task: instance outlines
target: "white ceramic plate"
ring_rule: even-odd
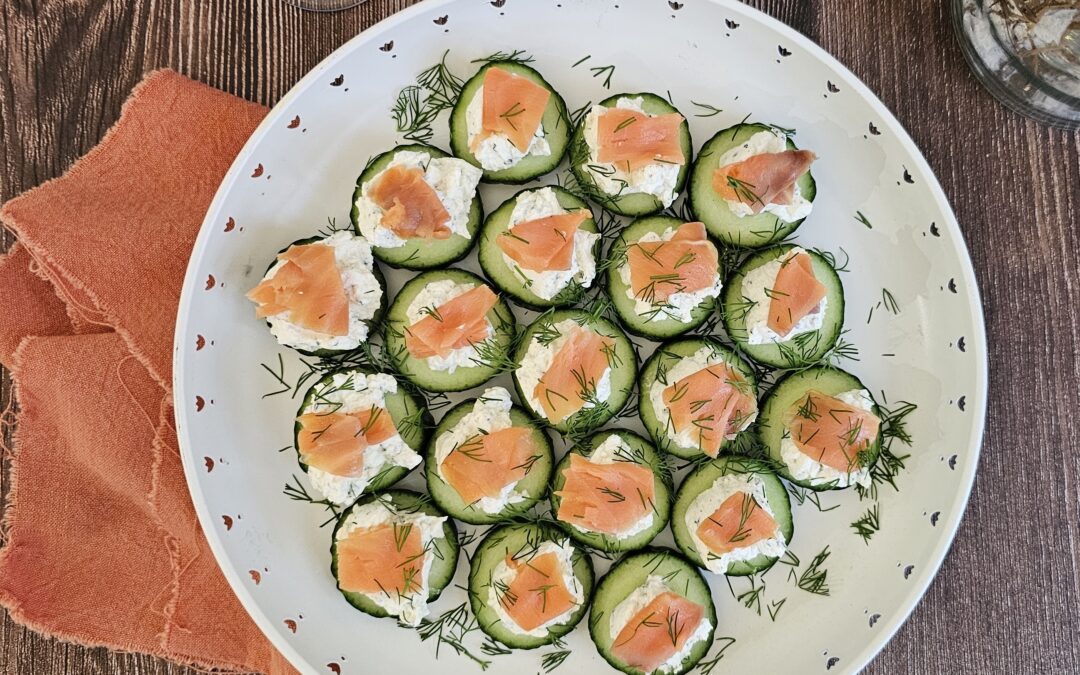
[[[399,142],[388,112],[399,89],[450,49],[448,64],[460,75],[472,74],[468,61],[501,50],[525,49],[572,109],[620,91],[669,91],[688,118],[697,144],[747,116],[797,129],[797,142],[822,157],[813,167],[819,188],[814,213],[797,233],[798,242],[850,254],[846,284],[848,336],[860,349],[860,361],[842,363],[888,399],[914,401],[919,407],[908,422],[915,442],[897,491],[881,491],[879,532],[866,544],[849,526],[869,506],[850,491],[822,496],[823,514],[809,503],[797,508],[793,548],[804,564],[828,544],[828,598],[798,589],[780,564],[767,576],[759,605],[745,608],[720,577],[712,580],[720,618],[716,635],[735,638],[720,664],[726,671],[775,673],[856,672],[881,649],[924,593],[951,542],[967,501],[979,454],[987,388],[985,335],[976,283],[960,231],[939,185],[915,145],[881,102],[847,70],[810,41],[757,11],[729,1],[605,0],[433,0],[410,8],[356,37],[320,64],[273,109],[237,158],[213,201],[192,255],[179,312],[174,363],[177,425],[188,482],[199,516],[219,563],[245,607],[277,647],[303,672],[381,673],[478,672],[476,664],[443,645],[436,667],[434,641],[421,643],[416,633],[358,613],[340,597],[329,572],[329,527],[319,528],[326,515],[319,507],[285,498],[282,487],[300,473],[289,445],[296,401],[283,394],[263,398],[276,384],[260,363],[276,366],[282,353],[287,380],[302,372],[296,356],[277,346],[244,297],[278,248],[325,225],[328,217],[346,222],[354,180],[368,157]],[[591,644],[584,623],[567,640],[572,654],[559,672],[610,672]],[[490,657],[490,673],[539,672],[542,650]],[[435,614],[462,602],[465,594],[451,587],[434,607]],[[510,194],[510,189],[485,187],[482,194],[489,210]],[[590,67],[615,65],[607,90]],[[881,306],[884,288],[896,298],[898,314]],[[724,109],[706,118],[691,100]],[[440,119],[434,143],[446,147],[445,123]],[[391,272],[391,293],[410,275]],[[456,579],[463,583],[468,567],[463,558]],[[856,211],[868,216],[872,230],[856,220]],[[421,485],[415,472],[404,485]],[[749,588],[739,580],[735,595]]]

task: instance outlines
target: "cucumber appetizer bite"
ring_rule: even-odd
[[[669,216],[652,216],[636,220],[624,229],[612,247],[607,275],[608,288],[613,305],[623,324],[633,333],[654,339],[662,339],[683,333],[702,324],[713,311],[723,286],[722,269],[717,248],[707,236],[704,226],[698,222],[687,223]]]
[[[418,626],[429,613],[428,603],[436,600],[454,576],[459,552],[456,528],[452,521],[430,504],[426,496],[412,491],[394,489],[361,499],[340,516],[332,534],[331,555],[331,571],[344,598],[356,608],[374,617],[394,617],[403,625]]]
[[[571,542],[559,529],[548,524],[506,525],[494,530],[478,546],[472,557],[468,588],[471,607],[481,630],[495,640],[511,648],[530,649],[549,644],[571,631],[586,614],[594,584],[594,572],[590,556]]]
[[[671,499],[670,475],[662,458],[646,440],[629,431],[600,432],[569,451],[556,467],[551,493],[551,508],[561,526],[574,539],[591,547],[610,552],[634,550],[648,545],[667,524]]]
[[[612,96],[591,107],[575,130],[571,143],[570,164],[577,181],[590,197],[610,211],[625,216],[641,216],[657,212],[673,203],[685,185],[692,152],[692,144],[688,125],[683,115],[666,100],[652,93],[629,93]]]
[[[398,371],[419,388],[435,392],[460,391],[483,384],[505,367],[515,332],[515,321],[509,305],[476,275],[458,268],[420,273],[401,289],[387,313],[386,350]]]
[[[426,476],[429,492],[436,504],[451,516],[472,524],[492,523],[522,514],[546,495],[553,464],[553,448],[544,431],[536,427],[525,411],[512,405],[510,393],[501,386],[486,389],[479,398],[464,401],[447,412],[436,429],[427,449]]]
[[[483,181],[499,183],[523,183],[553,170],[561,162],[569,142],[570,126],[564,101],[536,70],[516,61],[493,61],[486,64],[464,84],[450,118],[450,137],[452,150],[456,156],[483,170]]]
[[[815,182],[809,168],[816,155],[812,152],[798,149],[782,129],[765,124],[743,123],[718,132],[702,147],[691,172],[689,196],[692,211],[706,226],[711,234],[726,243],[748,248],[757,248],[780,241],[792,233],[810,213],[816,192]]]
[[[301,465],[315,489],[333,504],[343,506],[350,504],[363,494],[383,489],[397,482],[420,463],[425,431],[432,423],[420,399],[409,391],[391,375],[371,372],[363,369],[350,369],[329,373],[308,389],[297,413],[294,429],[294,443]]]
[[[561,187],[547,186],[520,192],[503,203],[486,219],[479,241],[479,262],[488,278],[501,290],[521,303],[534,308],[541,308],[572,303],[581,296],[581,291],[591,286],[595,279],[600,236],[591,211],[586,203]]]
[[[637,368],[636,353],[631,342],[612,322],[580,310],[557,310],[541,315],[523,334],[515,355],[514,381],[520,397],[534,415],[561,432],[585,433],[604,424],[625,406],[633,389]]]
[[[704,463],[685,478],[676,496],[672,514],[672,530],[677,544],[686,556],[698,566],[718,574],[745,576],[768,569],[783,555],[793,535],[793,523],[789,498],[784,485],[764,462],[741,456],[729,456]]]
[[[373,259],[372,249],[366,240],[349,231],[339,230],[329,235],[298,240],[279,252],[258,285],[246,294],[256,306],[256,316],[265,319],[278,343],[309,355],[326,356],[355,349],[367,340],[371,326],[379,322],[386,305],[385,282]]]
[[[712,339],[689,339],[661,345],[643,367],[639,380],[639,415],[658,448],[681,458],[716,457],[720,451],[732,444],[740,434],[747,433],[758,415],[756,379],[749,365],[735,353]]]
[[[483,218],[482,204],[476,190],[482,173],[470,164],[429,145],[414,144],[399,146],[372,159],[359,176],[352,200],[351,218],[354,226],[372,244],[374,256],[392,266],[415,270],[429,269],[456,261],[467,254]]]
[[[844,292],[839,276],[828,260],[819,253],[788,244],[767,249],[748,257],[728,280],[723,299],[723,318],[728,334],[744,353],[759,363],[780,368],[796,368],[820,361],[836,344],[843,330],[844,312]]]
[[[597,585],[589,620],[590,635],[600,654],[613,667],[629,675],[649,675],[654,673],[681,675],[691,670],[707,653],[711,646],[717,618],[709,586],[700,572],[680,555],[666,548],[651,548],[627,556],[610,569]]]
[[[872,483],[870,473],[881,451],[881,419],[874,399],[860,380],[848,372],[832,367],[819,366],[786,375],[775,384],[762,403],[757,428],[760,439],[768,449],[771,458],[781,466],[780,475],[799,486],[816,490],[842,489],[854,484],[867,487]]]

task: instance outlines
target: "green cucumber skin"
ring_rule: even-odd
[[[431,498],[443,511],[463,522],[479,525],[500,522],[522,515],[547,495],[549,479],[554,465],[553,447],[545,431],[533,424],[530,416],[521,408],[515,405],[510,412],[513,425],[532,429],[534,437],[543,449],[543,457],[535,463],[527,476],[518,484],[527,495],[527,499],[508,506],[499,513],[489,514],[463,502],[458,494],[438,474],[435,458],[435,444],[440,435],[445,433],[472,409],[475,399],[469,399],[455,406],[446,413],[429,439],[425,451],[425,476]],[[527,488],[522,485],[527,482]]]
[[[486,277],[498,288],[523,306],[540,311],[547,308],[567,305],[573,303],[574,299],[569,287],[550,300],[546,300],[531,292],[504,260],[503,253],[496,240],[499,235],[507,230],[507,226],[518,197],[524,193],[546,188],[552,189],[556,194],[561,205],[567,210],[586,209],[591,210],[588,204],[560,186],[543,186],[520,191],[497,207],[486,219],[479,238],[478,251],[478,259]],[[582,231],[594,233],[598,231],[594,218],[590,217],[579,226]],[[594,259],[599,259],[600,249],[600,242],[598,238],[593,250]]]
[[[566,105],[560,94],[535,69],[515,61],[493,61],[486,64],[464,84],[450,116],[450,141],[453,154],[479,168],[484,169],[469,149],[466,111],[476,91],[483,84],[483,76],[487,69],[497,67],[514,74],[526,76],[552,93],[542,121],[546,139],[552,151],[551,155],[523,158],[518,164],[507,169],[496,171],[484,170],[483,181],[488,183],[521,184],[537,178],[554,170],[562,160],[569,144],[570,126]]]
[[[657,373],[662,360],[667,368],[674,367],[678,357],[690,357],[703,347],[708,347],[722,355],[725,362],[744,376],[753,389],[755,400],[758,396],[759,388],[753,370],[748,363],[735,352],[716,341],[708,338],[689,338],[661,344],[642,368],[638,379],[639,403],[639,415],[643,425],[649,433],[658,449],[680,458],[690,460],[706,456],[700,449],[677,446],[668,437],[666,431],[666,423],[662,423],[649,398],[648,391],[657,378]],[[737,439],[726,441],[720,449],[721,454],[736,443]],[[748,428],[739,434],[754,434],[752,428]]]
[[[846,371],[830,366],[818,366],[804,370],[788,373],[777,381],[761,402],[759,416],[755,426],[755,433],[768,450],[771,458],[780,468],[777,473],[789,482],[804,488],[816,491],[841,490],[832,483],[813,485],[808,481],[795,479],[786,468],[781,455],[781,442],[784,428],[783,417],[791,404],[812,388],[831,396],[854,389],[867,389],[857,377]],[[867,466],[873,467],[880,455],[883,439],[879,429],[878,439],[869,447],[870,460]],[[875,404],[874,413],[880,418],[881,412]]]
[[[721,313],[725,328],[729,336],[742,352],[758,363],[771,367],[785,369],[803,367],[820,359],[832,349],[843,331],[845,308],[845,300],[843,286],[838,274],[824,257],[810,249],[806,251],[811,259],[815,277],[826,286],[827,292],[826,316],[821,329],[817,330],[816,349],[805,354],[806,358],[791,358],[773,344],[750,345],[747,341],[747,331],[745,325],[745,316],[741,316],[737,308],[743,297],[742,288],[744,278],[752,270],[784,255],[796,246],[792,244],[786,244],[759,251],[748,257],[730,276],[725,284]]]
[[[468,593],[472,610],[482,631],[493,639],[513,649],[533,649],[550,644],[572,631],[584,617],[590,605],[595,582],[595,574],[591,556],[574,544],[573,573],[581,584],[584,597],[581,606],[574,612],[566,623],[550,627],[546,638],[518,635],[502,628],[498,616],[486,603],[489,587],[484,580],[506,555],[498,556],[501,550],[511,554],[518,550],[517,538],[523,538],[526,544],[536,544],[546,540],[558,542],[566,538],[558,528],[548,523],[535,524],[505,525],[491,532],[478,546],[473,556],[468,582]],[[502,547],[504,541],[513,543]],[[493,555],[498,559],[489,559]]]
[[[439,241],[418,240],[397,248],[372,247],[373,256],[391,267],[419,271],[442,267],[458,261],[465,257],[471,249],[484,216],[482,203],[478,191],[472,200],[467,228],[470,234],[468,239],[456,234],[445,240]],[[358,177],[352,196],[350,218],[355,232],[360,235],[358,221],[359,211],[355,204],[362,194],[362,186],[385,168],[397,152],[404,151],[426,152],[433,158],[443,158],[452,156],[437,147],[423,144],[406,144],[397,146],[372,158]]]

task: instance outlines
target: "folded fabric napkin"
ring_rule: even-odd
[[[149,74],[124,105],[121,117],[100,144],[62,176],[9,201],[0,211],[0,220],[19,240],[0,262],[0,359],[13,373],[18,410],[13,442],[12,483],[5,515],[6,542],[0,552],[0,602],[16,620],[40,632],[78,643],[148,653],[197,666],[235,671],[293,672],[246,615],[221,573],[199,527],[182,472],[171,410],[171,349],[173,328],[184,272],[197,231],[218,184],[266,110],[165,70]]]

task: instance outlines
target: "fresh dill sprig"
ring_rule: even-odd
[[[282,353],[277,353],[278,365],[276,370],[264,363],[260,363],[260,366],[271,375],[280,387],[262,395],[263,399],[292,391],[294,386],[285,380],[285,368]]]
[[[736,643],[736,638],[724,636],[715,638],[713,645],[721,644],[719,650],[711,659],[700,661],[696,667],[697,672],[701,673],[701,675],[711,675],[713,671],[724,657],[725,653],[732,645]]]
[[[471,63],[481,63],[486,64],[494,62],[512,62],[520,64],[526,64],[534,62],[534,58],[524,50],[516,49],[511,52],[498,51],[487,56],[471,60]]]
[[[594,79],[603,76],[602,86],[606,89],[610,89],[611,85],[611,79],[615,69],[615,65],[609,65],[605,66],[591,67],[589,72],[592,72]]]
[[[322,506],[326,510],[332,514],[327,520],[320,524],[320,528],[336,520],[339,515],[338,507],[328,499],[324,499],[318,500],[311,496],[297,477],[298,476],[292,475],[292,482],[287,482],[283,490],[283,494],[292,500],[305,502],[310,504]]]
[[[879,504],[875,503],[861,516],[850,524],[854,531],[868,544],[873,535],[880,530],[880,525]]]
[[[830,555],[829,548],[827,544],[824,549],[814,557],[803,572],[797,575],[796,586],[802,590],[816,595],[829,596],[830,590],[827,581],[828,571],[822,567]]]
[[[861,211],[857,211],[856,214],[855,219],[862,224],[868,229],[872,229],[874,227],[870,221]]]
[[[436,642],[436,658],[438,658],[441,646],[445,645],[455,650],[457,654],[467,657],[476,663],[482,670],[486,670],[491,665],[491,661],[483,659],[475,655],[465,644],[465,639],[471,634],[480,629],[476,619],[472,617],[468,608],[468,603],[463,603],[432,619],[424,618],[416,629],[422,642],[434,638]]]
[[[711,117],[724,112],[721,108],[705,103],[701,103],[691,100],[691,104],[700,109],[702,111],[694,114],[695,117]]]
[[[815,248],[809,249],[824,259],[838,273],[850,271],[848,267],[850,260],[850,256],[843,247],[839,248],[840,253],[843,257],[843,261],[839,263],[839,259],[834,253],[823,249]]]
[[[391,111],[397,130],[406,140],[424,143],[429,142],[434,134],[433,125],[437,117],[445,110],[452,107],[460,95],[464,81],[450,71],[446,64],[448,49],[438,63],[421,72],[417,77],[415,84],[406,86],[399,92]]]

